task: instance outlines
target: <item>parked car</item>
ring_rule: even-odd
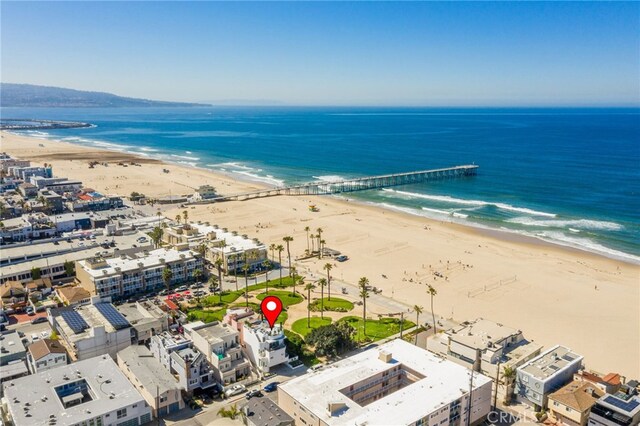
[[[40,340],[40,336],[36,333],[33,333],[31,336],[31,342],[33,343],[39,340]]]
[[[263,390],[266,392],[272,392],[277,390],[277,385],[278,387],[279,382],[273,382],[266,385]]]
[[[344,255],[340,255],[335,258],[335,260],[339,262],[343,262],[349,259],[348,256]]]
[[[197,289],[204,288],[205,285],[202,283],[197,283],[192,285],[191,284],[191,289]]]
[[[31,324],[35,324],[47,322],[48,321],[47,317],[40,317],[33,319],[31,322]]]
[[[251,399],[253,397],[262,397],[263,395],[261,391],[257,389],[256,389],[249,391],[245,396],[247,400]]]
[[[321,370],[324,366],[324,364],[316,364],[308,369],[308,372],[315,372]]]
[[[236,395],[240,394],[246,391],[246,389],[244,385],[237,384],[230,387],[224,391],[224,394],[227,398]]]
[[[26,312],[28,316],[31,316],[35,315],[35,311],[34,308],[29,306],[29,307],[26,308]]]
[[[187,291],[188,289],[188,287],[186,286],[181,286],[175,289],[176,292],[180,292]]]

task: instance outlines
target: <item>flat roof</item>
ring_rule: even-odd
[[[240,333],[229,325],[216,322],[212,322],[214,323],[209,323],[204,326],[197,327],[192,329],[192,332],[194,332],[206,339],[209,343],[221,341],[226,337],[236,336]]]
[[[582,361],[583,356],[575,353],[568,348],[560,345],[556,345],[530,361],[517,368],[517,370],[528,374],[536,378],[544,380],[573,365]]]
[[[280,389],[290,395],[309,411],[329,425],[360,424],[374,425],[411,424],[424,416],[444,407],[468,393],[471,372],[466,368],[455,363],[444,359],[399,338],[373,349],[370,349],[280,385]],[[340,390],[391,368],[395,365],[401,364],[419,373],[424,377],[392,393],[362,407],[345,395]],[[479,373],[474,373],[473,385],[475,389],[490,383],[491,379]],[[346,406],[338,415],[330,416],[327,410],[328,403],[341,403]],[[379,359],[380,352],[390,353],[392,358],[390,364]]]
[[[107,266],[99,267],[92,269],[85,260],[79,262],[80,266],[90,275],[95,278],[131,271],[136,271],[140,269],[139,263],[144,268],[160,267],[166,263],[170,263],[184,259],[187,260],[195,258],[194,253],[189,250],[184,250],[180,251],[175,249],[159,248],[161,249],[152,250],[147,253],[140,252],[122,257],[105,258]],[[159,260],[164,258],[164,263]],[[116,271],[117,267],[121,271]]]
[[[274,401],[269,398],[253,398],[243,406],[249,409],[249,413],[247,419],[253,424],[263,426],[279,426],[284,422],[293,422],[293,418],[291,417],[277,405]]]
[[[182,389],[174,378],[164,366],[152,355],[151,351],[144,346],[140,345],[132,345],[123,350],[118,352],[118,358],[122,360],[144,388],[155,394],[156,391],[162,393],[173,390],[178,390]]]
[[[16,331],[0,335],[0,365],[5,365],[8,357],[12,357],[18,354],[22,354],[26,355],[26,349],[18,334]]]
[[[484,349],[488,347],[489,343],[496,344],[511,336],[520,334],[522,332],[514,328],[508,327],[487,319],[479,318],[474,321],[465,325],[451,329],[447,333],[452,340],[462,343],[466,346],[478,349]]]
[[[48,422],[51,415],[55,416],[57,426],[77,424],[114,411],[122,407],[129,406],[136,403],[145,404],[144,400],[140,394],[119,369],[115,362],[108,355],[103,355],[45,371],[10,381],[4,384],[4,393],[8,407],[15,424],[24,425],[44,424]],[[92,400],[69,408],[63,406],[55,389],[56,387],[84,379],[89,388]]]
[[[52,310],[52,315],[54,316],[59,328],[61,328],[65,336],[71,341],[75,341],[82,340],[91,336],[92,328],[103,326],[106,333],[113,333],[119,330],[99,311],[95,304],[90,304],[88,305],[78,306],[74,308],[64,308]],[[71,325],[67,323],[66,319],[61,315],[66,311],[76,312],[86,323],[89,326],[81,332],[76,333]]]
[[[190,223],[190,226],[198,230],[198,232],[204,236],[212,232],[216,234],[216,240],[223,240],[226,242],[226,246],[223,250],[225,254],[234,252],[235,251],[242,251],[254,249],[262,249],[266,248],[265,243],[256,243],[251,237],[245,238],[240,234],[236,235],[233,235],[233,231],[224,232],[222,228],[216,227],[210,225],[194,223]],[[215,248],[219,251],[223,249]]]

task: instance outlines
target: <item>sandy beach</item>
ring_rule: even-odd
[[[584,355],[587,368],[604,373],[615,371],[629,378],[639,378],[640,371],[640,267],[585,252],[445,222],[441,222],[329,197],[274,197],[247,201],[194,206],[188,209],[190,219],[208,221],[260,238],[263,242],[280,244],[285,235],[293,236],[292,253],[299,256],[307,248],[306,225],[313,229],[322,228],[327,247],[338,250],[350,257],[350,261],[335,264],[333,276],[353,284],[364,275],[386,295],[412,306],[417,304],[430,308],[425,284],[432,284],[438,292],[433,303],[436,315],[461,321],[482,317],[521,329],[527,337],[547,346],[561,343]],[[145,157],[2,133],[1,149],[16,157],[53,165],[55,175],[83,181],[85,185],[101,192],[128,196],[133,190],[151,197],[192,193],[194,188],[203,184],[213,185],[222,195],[243,192],[260,186],[204,170],[163,163]],[[318,274],[327,259],[304,261],[304,266]],[[173,217],[184,208],[162,207],[168,217]],[[90,161],[109,162],[108,166],[87,167]],[[139,166],[118,167],[117,162],[137,162]],[[318,205],[319,212],[309,212],[309,203]]]

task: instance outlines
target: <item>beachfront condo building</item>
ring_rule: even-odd
[[[527,340],[524,336],[522,331],[487,319],[479,318],[471,322],[465,322],[427,340],[427,349],[461,365],[479,372],[491,378],[498,383],[505,382],[498,377],[498,369],[501,375],[506,367],[516,368],[540,354],[543,346]],[[506,387],[498,384],[497,388],[499,396],[503,397],[506,392]]]
[[[413,426],[424,425],[476,425],[484,421],[491,409],[492,382],[488,377],[463,367],[400,339],[396,339],[373,349],[369,349],[278,386],[278,404],[298,424],[320,426],[355,424],[382,425],[400,424]]]
[[[270,369],[276,366],[289,362],[289,358],[286,350],[285,337],[281,324],[275,324],[273,328],[269,327],[268,322],[264,321],[249,308],[239,308],[235,309],[229,309],[223,319],[223,323],[228,324],[239,332],[240,344],[244,348],[244,352],[249,359],[256,370],[263,374],[269,373]]]
[[[568,348],[560,345],[556,345],[516,369],[515,393],[518,401],[534,407],[537,411],[542,408],[546,409],[549,394],[559,389],[566,384],[572,381],[574,373],[578,372],[582,367],[583,356],[575,353]]]
[[[193,249],[201,245],[206,246],[205,259],[213,263],[219,258],[223,260],[222,268],[225,273],[243,273],[243,268],[246,263],[250,272],[261,270],[268,254],[267,247],[256,238],[251,239],[248,235],[240,235],[236,232],[204,222],[196,222],[188,224],[175,226],[166,229],[163,238],[166,243],[176,246],[187,245]]]
[[[196,321],[185,325],[184,328],[187,335],[194,343],[195,347],[202,353],[213,367],[215,378],[219,383],[225,385],[239,381],[249,377],[251,373],[251,364],[245,357],[243,353],[239,338],[239,332],[231,326],[217,322],[205,324],[200,321]]]
[[[55,368],[17,379],[4,384],[3,410],[13,425],[18,426],[49,425],[61,426],[90,425],[96,426],[119,425],[136,426],[145,424],[151,421],[151,410],[142,396],[120,370],[114,361],[109,356],[103,355]]]
[[[203,268],[202,259],[195,253],[187,249],[180,250],[174,249],[161,248],[150,251],[142,251],[112,258],[97,257],[76,261],[76,277],[82,286],[93,295],[106,296],[118,298],[125,298],[135,293],[164,288],[166,284],[163,277],[163,272],[166,268],[171,271],[170,286],[192,280],[194,271]]]

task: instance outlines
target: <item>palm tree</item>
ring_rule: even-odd
[[[204,243],[200,243],[195,249],[195,250],[200,256],[204,258],[205,255],[207,250],[207,245]]]
[[[331,263],[326,263],[323,268],[327,272],[327,276],[328,296],[328,301],[330,301],[330,297],[331,291],[330,293],[331,283],[331,278],[330,271],[332,270],[333,266]]]
[[[248,256],[246,250],[244,253],[244,264],[242,268],[244,272],[245,282],[245,293],[246,307],[248,307],[248,270],[249,272]]]
[[[504,403],[508,405],[513,397],[513,388],[514,380],[516,376],[516,370],[509,366],[504,367],[502,376],[504,380],[506,386],[505,399]]]
[[[306,231],[307,247],[307,251],[309,251],[309,237],[310,227],[308,226],[307,225],[304,229],[305,233]]]
[[[363,336],[366,337],[366,300],[369,296],[369,292],[368,288],[369,282],[368,278],[362,277],[359,281],[358,285],[360,289],[360,293],[359,294],[362,299],[363,303]]]
[[[437,334],[437,331],[435,319],[435,315],[433,307],[433,300],[437,293],[436,289],[430,284],[428,284],[428,286],[427,291],[430,296],[431,308],[434,330],[434,335]]]
[[[265,283],[266,291],[268,294],[268,274],[272,266],[272,262],[267,259],[265,259],[262,263],[262,265],[265,269]]]
[[[186,225],[188,218],[188,212],[189,211],[185,210],[182,212],[183,220],[184,218],[184,222]]]
[[[275,262],[275,256],[276,244],[272,243],[271,245],[270,243],[269,249],[271,253],[271,256],[272,262]]]
[[[324,306],[324,299],[323,301],[324,295],[324,288],[327,284],[327,280],[324,278],[320,278],[318,281],[319,286],[320,284],[321,292],[321,300],[320,298],[321,306],[321,318],[323,318]]]
[[[223,263],[222,259],[219,257],[215,260],[214,265],[216,266],[218,274],[218,283],[220,299],[220,302],[222,302],[222,269]]]
[[[315,251],[315,246],[316,236],[317,235],[313,234],[311,236],[311,250],[310,254],[313,254]]]
[[[423,312],[423,307],[419,306],[420,305],[415,305],[414,307],[414,311],[416,314],[416,325],[418,328],[419,330],[419,317]],[[415,340],[414,345],[417,345],[418,332],[416,330]]]
[[[167,266],[166,265],[162,272],[162,278],[165,285],[168,291],[170,290],[170,286],[172,277],[173,277],[173,273],[171,269]]]
[[[162,239],[164,231],[161,227],[156,226],[152,231],[150,234],[151,239],[154,244],[155,249],[159,246],[160,242]]]
[[[236,403],[227,409],[223,407],[219,409],[217,413],[220,417],[227,418],[234,420],[239,416],[240,416],[242,411],[238,410]]]
[[[182,217],[178,214],[177,216],[176,214],[175,221],[179,224],[180,224],[182,219]]]
[[[283,239],[283,240],[286,244],[287,253],[288,259],[288,263],[289,275],[291,275],[291,261],[290,244],[293,240],[293,237],[289,236],[285,236]]]
[[[296,281],[296,277],[294,275],[293,282],[293,295],[297,294],[296,293],[296,283],[301,284],[299,285],[304,285],[304,277],[300,276]],[[294,272],[295,274],[295,269]]]
[[[304,288],[307,292],[308,293],[307,297],[308,301],[307,305],[308,317],[308,322],[307,327],[310,328],[310,319],[311,299],[311,290],[315,289],[315,285],[312,283],[307,283]],[[304,284],[301,278],[300,285]]]
[[[195,269],[193,273],[193,278],[195,282],[201,282],[202,278],[203,278],[204,274],[202,270],[198,268],[199,269]]]
[[[321,259],[322,257],[322,252],[321,241],[323,229],[321,228],[317,228],[316,232],[319,234],[317,234],[318,242],[318,247],[319,253],[318,258]]]
[[[281,245],[277,245],[276,249],[278,252],[279,275],[279,285],[282,286],[282,252],[284,251],[284,247]]]

